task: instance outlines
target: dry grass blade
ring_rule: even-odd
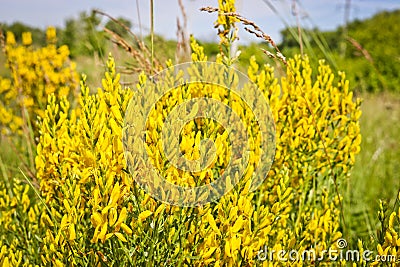
[[[252,26],[250,27],[244,27],[245,30],[250,33],[256,36],[257,37],[262,39],[269,43],[275,50],[276,52],[275,54],[268,52],[264,50],[262,51],[265,53],[270,57],[280,59],[278,60],[282,61],[286,66],[287,64],[286,58],[283,55],[278,47],[271,37],[263,31],[262,30],[256,23],[248,19],[237,13],[233,12],[230,12],[226,13],[219,13],[219,15],[222,15],[234,17],[240,21],[243,25],[248,26]],[[200,11],[204,11],[210,13],[219,12],[219,9],[214,7],[204,7],[200,9]]]
[[[187,32],[187,16],[182,0],[178,0],[178,3],[182,14],[183,20],[183,24],[182,26],[178,17],[177,20],[177,39],[176,58],[176,62],[181,63],[190,61],[190,57],[191,53],[189,40]]]
[[[134,37],[140,49],[144,51],[148,51],[147,47],[144,45],[143,41],[140,40],[135,33],[132,32],[129,27],[128,27],[120,21],[119,20],[104,12],[96,9],[95,8],[94,12],[108,18],[122,27],[132,36]]]
[[[366,59],[372,64],[373,64],[373,59],[369,52],[358,42],[354,39],[348,36],[346,38],[357,50],[361,52]]]
[[[3,53],[5,53],[5,38],[3,30],[0,28],[0,43],[2,50]]]
[[[150,0],[150,19],[151,29],[150,33],[151,45],[151,64],[152,62],[151,74],[153,74],[154,68],[155,67],[154,64],[154,0]]]
[[[104,27],[104,31],[112,36],[112,40],[111,41],[119,46],[129,53],[134,59],[136,59],[141,68],[145,69],[147,71],[145,72],[150,72],[152,64],[150,62],[145,56],[143,52],[142,54],[139,50],[137,50],[126,41],[126,40],[116,33]]]
[[[386,82],[382,74],[379,70],[375,64],[374,60],[368,50],[363,47],[359,42],[352,38],[348,36],[346,38],[355,49],[360,52],[364,57],[371,65],[375,71],[380,82],[386,91],[388,90]]]
[[[138,21],[140,33],[141,40],[143,40],[142,27],[140,15],[139,1],[137,0],[136,1],[136,8],[138,19]]]
[[[134,72],[139,72],[143,70],[147,73],[152,73],[153,65],[157,69],[161,68],[161,64],[155,57],[151,57],[151,53],[143,41],[124,24],[119,20],[104,12],[99,10],[94,10],[95,13],[99,14],[108,18],[122,27],[133,37],[137,45],[138,49],[134,47],[125,39],[117,33],[107,28],[104,28],[104,31],[112,37],[111,41],[122,48],[132,56],[137,62],[138,66],[133,66],[128,68]],[[153,62],[148,59],[153,58]]]
[[[303,48],[303,44],[301,28],[299,18],[299,12],[296,4],[296,0],[293,0],[292,3],[292,15],[295,16],[296,20],[297,27],[300,50],[301,55],[304,56]]]

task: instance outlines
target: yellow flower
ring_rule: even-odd
[[[214,231],[219,235],[221,235],[221,233],[217,226],[213,216],[211,213],[207,213],[207,221],[212,229]]]
[[[148,210],[141,212],[138,217],[138,221],[141,222],[142,222],[147,219],[147,218],[153,214],[154,213]]]
[[[32,36],[30,32],[26,32],[22,33],[22,41],[23,45],[28,46],[32,44]]]
[[[56,43],[57,39],[56,38],[56,28],[54,27],[48,27],[46,31],[46,38],[48,43],[52,43],[52,44]]]
[[[91,217],[91,221],[94,227],[96,227],[101,224],[102,224],[103,220],[101,214],[97,212],[94,212]]]
[[[129,228],[129,226],[124,223],[122,223],[121,226],[121,228],[126,234],[131,235],[132,235],[133,231]]]
[[[8,31],[6,35],[6,44],[12,46],[16,44],[15,37],[13,33],[9,31]]]
[[[76,239],[75,225],[74,224],[70,224],[68,228],[69,232],[69,240],[72,241]]]
[[[106,239],[106,235],[108,227],[108,223],[107,222],[105,223],[101,226],[101,229],[98,235],[98,239],[99,239],[104,243]]]
[[[126,238],[123,236],[124,235],[118,232],[113,233],[117,236],[117,238],[123,242],[127,242]]]

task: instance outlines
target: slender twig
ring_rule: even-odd
[[[361,52],[366,59],[372,64],[374,64],[373,59],[369,52],[358,42],[354,39],[348,36],[346,38],[357,50]]]
[[[143,66],[147,66],[146,65],[151,67],[151,62],[148,61],[146,57],[143,53],[141,53],[135,49],[124,39],[116,33],[106,28],[104,28],[104,31],[112,36],[114,38],[111,41],[119,45],[132,55],[134,58],[138,59],[139,63],[143,65]]]
[[[371,65],[374,69],[378,75],[378,78],[385,90],[387,90],[387,85],[385,79],[384,79],[382,74],[375,64],[374,60],[368,50],[364,48],[361,44],[354,39],[348,36],[346,38],[356,50],[360,51],[364,57]]]
[[[154,0],[150,0],[150,8],[151,26],[151,58],[152,70],[151,74],[153,74],[154,70]]]
[[[183,20],[183,27],[180,22],[179,17],[177,19],[177,40],[176,55],[176,59],[177,63],[187,61],[190,59],[190,47],[188,35],[187,30],[187,16],[182,0],[178,0],[178,3],[182,14]]]
[[[301,56],[303,57],[304,55],[303,50],[303,46],[302,35],[300,23],[299,18],[299,13],[297,9],[296,0],[292,0],[292,15],[296,17],[296,21],[298,33],[299,43]]]
[[[98,14],[102,15],[106,17],[123,27],[128,33],[134,37],[138,45],[141,50],[146,51],[147,49],[142,40],[139,40],[139,39],[136,34],[131,31],[131,29],[124,24],[119,20],[108,14],[100,10],[96,9],[93,11]]]
[[[6,53],[6,45],[4,33],[2,29],[0,27],[0,42],[1,48],[3,53]]]
[[[42,199],[41,195],[38,190],[32,183],[29,179],[21,169],[19,169],[21,173],[26,181],[34,191],[35,193],[38,197],[41,202],[45,207],[55,226],[55,227],[57,231],[58,225],[58,224],[56,220],[53,215],[53,214],[43,198]]]
[[[139,0],[136,0],[136,10],[138,18],[138,20],[140,35],[141,41],[143,42],[142,26],[141,21],[140,15]]]

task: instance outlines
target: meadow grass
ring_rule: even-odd
[[[387,201],[390,207],[393,206],[397,193],[400,188],[400,175],[399,171],[400,153],[400,145],[399,141],[400,131],[400,96],[392,93],[370,94],[360,94],[363,99],[363,103],[361,107],[363,113],[360,120],[362,139],[360,154],[356,158],[356,162],[348,183],[344,199],[346,221],[348,225],[349,235],[354,242],[359,238],[366,240],[370,237],[375,238],[376,234],[375,229],[379,229],[379,221],[377,216],[377,212],[379,205],[379,199]]]

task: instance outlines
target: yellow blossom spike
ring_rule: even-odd
[[[92,243],[97,243],[97,242],[99,238],[99,234],[101,225],[97,225],[99,226],[95,226],[97,227],[95,228],[93,236],[91,240]]]
[[[3,265],[2,266],[6,267],[10,267],[11,266],[9,262],[9,258],[6,256],[3,261]]]
[[[61,229],[64,229],[67,225],[68,227],[69,222],[68,221],[68,216],[66,213],[62,218],[60,226]]]

